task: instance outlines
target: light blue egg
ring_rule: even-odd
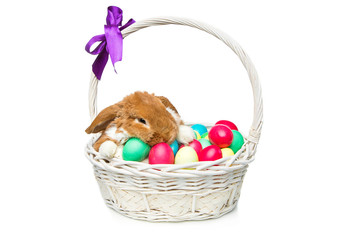
[[[179,149],[179,145],[176,139],[171,145],[170,143],[170,146],[174,154],[175,156],[176,154],[177,153]]]
[[[191,127],[191,128],[196,131],[200,134],[200,136],[207,132],[208,132],[206,127],[204,125],[200,124],[196,124]]]

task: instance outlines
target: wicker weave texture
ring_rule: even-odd
[[[137,22],[127,28],[123,32],[124,37],[146,27],[169,24],[184,25],[196,28],[209,33],[225,43],[239,57],[249,76],[253,91],[254,99],[254,116],[251,128],[243,146],[234,156],[208,162],[199,162],[182,165],[151,165],[145,162],[133,162],[115,158],[107,159],[94,150],[92,145],[100,135],[95,135],[88,143],[85,150],[86,155],[94,167],[95,176],[106,204],[110,208],[126,216],[137,219],[151,221],[175,221],[200,220],[219,217],[233,209],[237,204],[240,194],[242,183],[249,164],[254,158],[262,127],[263,108],[260,83],[255,68],[250,59],[237,42],[224,33],[206,24],[189,19],[169,17],[149,19]],[[89,95],[89,107],[91,120],[96,116],[98,79],[92,74],[90,82]],[[209,129],[212,125],[205,124]]]

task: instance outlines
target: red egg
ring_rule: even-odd
[[[161,143],[154,145],[151,149],[149,155],[149,164],[174,164],[174,155],[172,150],[170,146],[166,143]]]
[[[188,146],[192,147],[196,152],[199,156],[200,151],[202,150],[202,146],[200,142],[199,141],[194,139],[194,140],[187,145]],[[186,145],[182,144],[179,148],[180,149]]]
[[[238,129],[236,125],[230,121],[226,120],[221,120],[217,122],[216,121],[215,125],[221,124],[226,126],[230,128],[231,130],[235,130],[238,131]]]
[[[222,158],[222,153],[220,147],[213,145],[212,145],[205,148],[200,152],[199,157],[199,161],[212,161],[217,160]]]
[[[221,148],[225,148],[231,145],[231,144],[233,140],[233,133],[230,128],[224,125],[218,124],[220,125],[216,125],[211,128],[208,135],[211,143],[220,147]]]

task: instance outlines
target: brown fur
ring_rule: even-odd
[[[121,128],[127,132],[130,137],[137,137],[151,146],[161,142],[172,143],[176,138],[178,131],[178,126],[174,118],[165,108],[169,107],[177,113],[176,109],[166,97],[157,97],[153,94],[150,94],[146,92],[136,92],[126,97],[121,101],[101,111],[91,124],[86,130],[87,133],[94,133],[103,131],[101,136],[94,145],[95,150],[98,150],[102,143],[108,140],[114,141],[116,144],[120,144],[106,135],[106,129],[116,125],[117,131],[121,131]],[[142,118],[148,123],[149,127],[135,120]]]
[[[102,110],[97,116],[92,123],[85,131],[85,132],[89,134],[92,133],[96,133],[104,130],[110,122],[114,120],[115,116],[116,118],[119,111],[120,113],[121,107],[122,106],[118,103],[117,103]]]
[[[160,99],[163,104],[164,104],[167,109],[168,107],[173,110],[178,114],[178,112],[176,108],[174,106],[166,97],[162,96],[155,96]],[[181,119],[180,124],[184,124],[184,123]]]
[[[173,105],[166,97],[160,96],[156,96],[159,100],[160,98],[160,101],[164,104],[166,108],[168,107],[175,111],[177,114],[178,112],[177,110]]]

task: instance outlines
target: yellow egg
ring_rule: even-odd
[[[201,135],[196,131],[194,130],[196,140],[201,139]]]
[[[221,151],[222,152],[222,156],[223,158],[226,157],[233,156],[234,155],[234,151],[233,153],[232,149],[228,148],[222,148]]]
[[[189,163],[198,162],[198,156],[196,152],[192,147],[188,146],[183,146],[185,147],[180,148],[175,157],[175,164],[185,164]]]

